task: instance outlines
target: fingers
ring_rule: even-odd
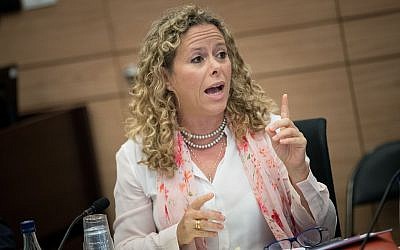
[[[267,132],[270,136],[273,141],[278,141],[283,142],[280,140],[284,139],[289,138],[297,138],[297,137],[305,139],[303,135],[294,124],[290,119],[286,118],[284,119],[278,120],[267,126]],[[280,129],[279,133],[277,133],[277,129]],[[284,140],[287,141],[289,140]]]
[[[282,96],[281,107],[281,117],[282,119],[287,118],[289,118],[289,107],[288,96],[287,94],[283,94]]]
[[[193,225],[194,229],[198,231],[217,232],[221,231],[224,227],[222,222],[215,220],[207,220],[195,219]]]
[[[190,243],[195,237],[213,237],[217,236],[219,231],[221,231],[224,227],[223,222],[224,224],[225,218],[220,211],[210,210],[201,209],[205,202],[210,200],[215,196],[211,193],[200,196],[191,203],[178,225],[177,232],[178,241],[179,245],[186,244]]]
[[[268,127],[273,131],[274,131],[279,128],[282,128],[295,127],[293,122],[288,118],[283,118],[279,120],[277,120],[269,125]]]
[[[214,195],[213,193],[210,193],[200,196],[193,201],[190,206],[192,206],[190,207],[196,210],[199,210],[204,204],[206,202],[210,200],[214,197]]]
[[[267,126],[266,132],[274,143],[285,144],[291,144],[298,145],[303,147],[307,143],[306,139],[303,135],[289,118],[283,118],[285,119],[278,120]],[[279,133],[278,131],[279,128]]]
[[[295,128],[297,129],[292,121],[288,118],[283,118],[281,119],[276,121],[272,123],[267,126],[267,130],[268,134],[272,135],[272,136],[276,134],[277,130],[276,132],[277,129],[290,128],[290,127]]]
[[[224,221],[225,219],[225,218],[221,212],[213,210],[191,210],[190,212],[192,217],[195,219],[202,219],[220,221]]]
[[[213,210],[200,210],[200,209],[204,204],[207,201],[214,197],[214,193],[208,193],[208,194],[200,196],[191,203],[190,208],[186,213],[191,217],[194,219],[204,220],[208,220],[218,222],[222,222],[226,219],[225,218],[221,212]]]
[[[218,231],[214,230],[214,231],[209,230],[205,230],[205,228],[201,227],[199,228],[201,229],[193,229],[192,236],[193,234],[193,238],[200,237],[214,237],[218,236]]]
[[[288,128],[283,130],[279,133],[275,135],[271,138],[273,141],[278,142],[281,144],[290,144],[302,146],[305,146],[307,142],[306,139],[302,133],[296,128]]]
[[[287,93],[282,95],[281,108],[281,120],[276,121],[273,123],[267,126],[266,131],[268,135],[272,138],[274,136],[278,133],[277,129],[283,129],[289,127],[295,127],[293,123],[289,118],[289,108],[288,97]]]
[[[223,223],[225,220],[225,218],[221,212],[213,210],[200,210],[201,206],[207,201],[215,196],[211,193],[204,195],[199,197],[191,203],[191,210],[187,212],[188,216],[192,218],[194,222],[192,227],[198,231],[218,232],[223,229]]]

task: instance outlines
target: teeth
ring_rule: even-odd
[[[219,92],[222,91],[224,86],[223,85],[219,85],[219,86],[209,88],[205,90],[205,93],[210,94],[214,94]]]

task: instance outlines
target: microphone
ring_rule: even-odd
[[[395,180],[399,178],[400,176],[400,168],[393,176],[389,182],[385,190],[384,194],[374,215],[373,219],[371,223],[368,231],[365,238],[364,239],[360,248],[362,250],[363,250],[368,240],[369,239],[373,229],[375,226],[377,222],[377,220],[383,208],[383,206],[391,189],[391,188],[395,182]]]
[[[102,197],[95,201],[94,201],[92,205],[82,213],[83,217],[87,215],[93,214],[101,211],[106,209],[110,204],[109,200],[107,198],[103,197]]]
[[[101,197],[101,198],[97,200],[87,209],[73,220],[73,221],[68,228],[58,248],[58,250],[61,250],[70,232],[75,224],[84,217],[101,211],[106,209],[110,204],[109,200],[107,198],[103,197]]]

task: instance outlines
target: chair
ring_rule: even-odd
[[[400,167],[400,141],[394,141],[379,146],[374,150],[363,156],[357,165],[348,183],[347,188],[346,222],[346,237],[353,235],[353,230],[354,220],[353,216],[355,206],[370,203],[376,203],[380,201],[389,182],[396,172]],[[388,196],[388,199],[392,199],[396,198],[396,188],[398,191],[398,184],[393,186]]]
[[[307,140],[307,144],[306,151],[307,155],[310,159],[310,167],[312,172],[319,182],[324,183],[327,187],[329,191],[331,199],[337,211],[337,205],[333,181],[330,162],[326,133],[326,120],[323,118],[317,118],[313,119],[299,120],[293,121],[298,128],[303,134]],[[335,237],[341,237],[341,231],[339,222],[338,218],[336,228]]]

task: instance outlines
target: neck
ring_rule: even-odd
[[[204,150],[213,147],[224,137],[225,133],[224,134],[224,129],[227,123],[226,119],[224,117],[221,123],[217,128],[212,131],[205,134],[197,134],[189,131],[185,129],[183,129],[180,131],[183,136],[183,139],[186,144],[190,147],[191,147]]]
[[[206,134],[217,129],[221,124],[222,123],[224,118],[224,114],[223,113],[221,114],[216,116],[198,117],[193,117],[189,118],[183,117],[182,118],[179,122],[180,124],[185,130],[195,134]]]

